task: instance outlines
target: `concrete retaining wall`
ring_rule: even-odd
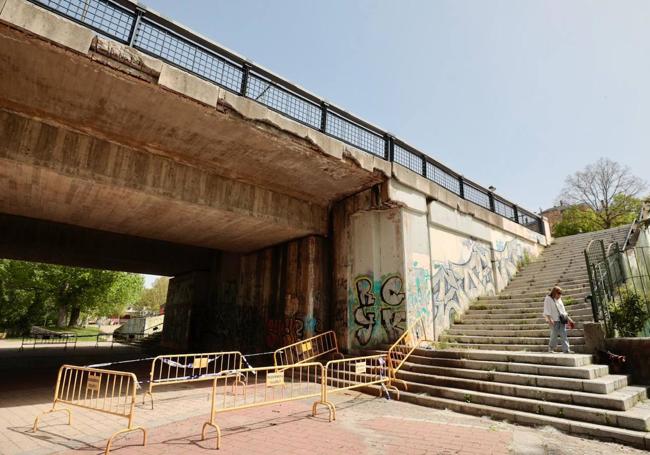
[[[401,182],[395,173],[392,179],[384,184],[339,203],[332,213],[334,230],[333,234],[336,302],[334,308],[337,320],[336,329],[342,346],[355,350],[383,345],[394,340],[419,317],[424,317],[432,338],[437,338],[456,316],[462,314],[476,297],[495,294],[505,287],[516,272],[519,264],[538,255],[550,239],[474,205],[429,182],[410,181]],[[344,288],[348,295],[344,305]]]

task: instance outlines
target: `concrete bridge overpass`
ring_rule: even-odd
[[[331,327],[336,329],[342,345],[354,350],[393,339],[412,319],[424,315],[437,333],[477,295],[494,293],[507,284],[517,261],[548,243],[543,220],[472,182],[385,132],[178,25],[128,1],[95,1],[82,11],[71,1],[0,0],[0,257],[175,276],[170,287],[164,341],[177,348],[218,346],[257,349],[285,343]]]

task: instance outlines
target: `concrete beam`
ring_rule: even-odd
[[[174,276],[196,270],[209,270],[217,252],[213,250],[83,228],[75,226],[4,214],[0,214],[0,257],[3,258],[89,268],[93,268],[168,276]]]
[[[211,172],[65,128],[61,126],[32,119],[10,112],[0,111],[0,212],[72,224],[95,229],[229,251],[247,252],[310,234],[326,235],[327,231],[327,208],[256,186],[222,177]]]

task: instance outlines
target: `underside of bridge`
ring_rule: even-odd
[[[173,276],[166,308],[165,342],[176,348],[227,346],[270,347],[331,326],[329,310],[330,212],[336,202],[381,183],[391,171],[387,163],[286,118],[248,99],[241,98],[133,50],[93,35],[86,53],[36,35],[16,25],[45,20],[55,35],[73,24],[26,3],[8,2],[1,13],[0,32],[0,257]],[[8,11],[9,3],[24,9]]]

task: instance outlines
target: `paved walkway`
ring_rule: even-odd
[[[311,401],[299,401],[219,414],[217,420],[223,431],[222,448],[218,453],[215,449],[216,441],[214,432],[210,432],[206,441],[201,441],[200,432],[210,410],[208,383],[201,383],[198,387],[185,385],[160,388],[155,392],[155,410],[141,404],[140,391],[134,424],[146,427],[149,435],[148,446],[141,447],[141,433],[134,433],[115,440],[113,453],[117,455],[146,454],[294,454],[434,454],[438,455],[505,454],[578,454],[603,455],[648,453],[623,446],[566,435],[552,428],[528,428],[452,412],[432,409],[351,392],[337,394],[332,397],[337,407],[337,420],[330,423],[324,410],[315,418],[310,415]],[[83,349],[55,355],[56,350],[45,350],[17,355],[13,350],[0,351],[0,455],[46,455],[58,453],[88,455],[101,454],[108,436],[126,426],[126,419],[74,407],[72,426],[65,425],[64,413],[49,415],[43,418],[39,431],[32,433],[31,428],[36,415],[50,408],[57,367],[62,360],[83,365],[87,360],[100,361],[109,357],[136,358],[143,354],[131,349],[113,350],[88,350],[85,354]],[[120,364],[124,368],[135,372],[140,379],[145,379],[149,362]],[[16,366],[29,367],[21,371]]]
[[[208,388],[187,388],[157,393],[155,411],[138,404],[135,423],[147,427],[150,437],[146,447],[140,446],[141,434],[137,432],[118,439],[112,448],[116,455],[149,454],[284,454],[397,454],[401,455],[422,454],[452,455],[527,454],[640,454],[647,453],[619,445],[589,440],[563,434],[551,428],[533,429],[447,411],[436,410],[355,393],[341,394],[335,398],[338,411],[336,421],[329,423],[324,412],[314,418],[310,416],[311,402],[301,401],[220,414],[217,418],[223,432],[222,447],[219,453],[215,451],[216,440],[214,432],[209,432],[207,440],[201,441],[200,433],[209,411]],[[73,410],[73,425],[66,426],[64,414],[56,414],[46,417],[40,430],[34,434],[30,432],[34,416],[48,407],[46,397],[40,402],[0,409],[0,453],[4,455],[41,455],[59,453],[80,455],[101,453],[108,435],[124,427],[126,420],[81,409]]]

